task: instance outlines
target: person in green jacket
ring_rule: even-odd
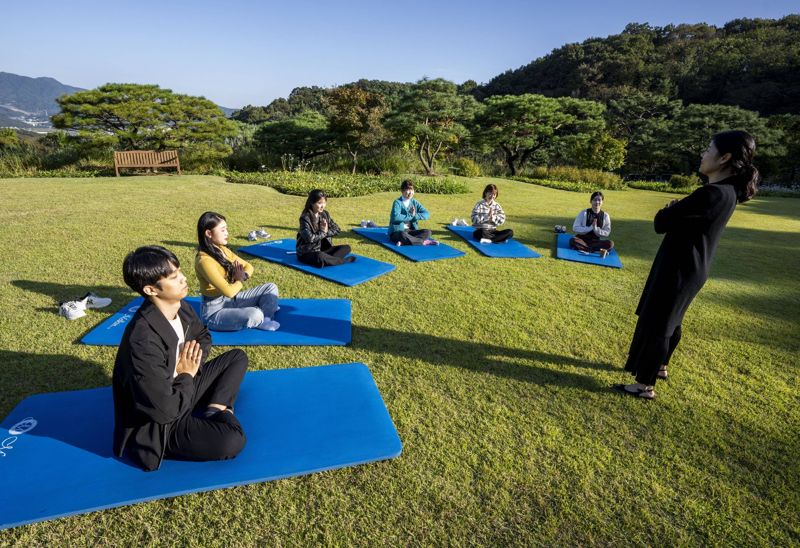
[[[429,219],[430,214],[419,201],[413,198],[414,192],[413,182],[409,180],[404,180],[401,185],[401,196],[393,202],[390,216],[388,232],[390,240],[398,246],[405,245],[438,245],[438,241],[431,239],[431,231],[427,229],[419,229],[417,221]]]

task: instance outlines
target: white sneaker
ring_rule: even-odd
[[[259,325],[255,328],[267,331],[275,331],[279,329],[280,323],[273,320],[266,319]]]
[[[256,235],[258,238],[269,239],[271,236],[268,232],[263,229],[263,227],[260,229],[255,231]]]
[[[362,219],[360,222],[360,226],[361,228],[365,228],[367,227],[368,221]]]
[[[459,219],[455,218],[453,218],[450,224],[453,226],[459,226]]]
[[[82,317],[86,315],[85,308],[86,310],[85,304],[80,301],[69,301],[60,303],[58,314],[69,320],[74,320]]]
[[[112,303],[112,298],[107,298],[101,297],[93,293],[89,292],[81,298],[79,302],[83,303],[85,308],[92,309],[97,309],[106,307]]]
[[[468,226],[468,224],[466,220],[462,218],[460,221],[460,226]]]
[[[493,240],[485,238],[481,238],[480,241],[481,244],[491,244]]]
[[[248,241],[256,241],[258,238],[257,232],[255,231],[250,231],[247,237]]]

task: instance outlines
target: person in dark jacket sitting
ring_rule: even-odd
[[[316,267],[333,266],[355,261],[355,256],[348,256],[352,249],[347,245],[333,246],[332,238],[340,232],[340,228],[325,209],[327,204],[327,196],[322,190],[316,189],[309,193],[304,209],[299,220],[300,225],[296,240],[296,253],[299,261]]]
[[[211,348],[211,339],[208,331],[190,305],[183,301],[189,290],[177,257],[161,246],[146,246],[129,253],[122,264],[125,283],[145,298],[125,329],[117,354],[113,374],[113,392],[115,423],[112,449],[117,457],[127,456],[133,463],[147,471],[158,469],[163,459],[206,461],[232,459],[243,449],[246,440],[242,427],[232,411],[248,364],[246,353],[233,349],[209,361],[205,361]]]

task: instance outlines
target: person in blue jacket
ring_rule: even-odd
[[[419,229],[418,221],[429,219],[430,214],[419,201],[413,198],[414,192],[413,182],[409,180],[404,180],[401,185],[401,196],[393,202],[390,216],[388,232],[390,240],[398,246],[405,245],[438,245],[438,241],[431,239],[431,231],[427,229]]]

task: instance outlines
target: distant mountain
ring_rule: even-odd
[[[49,117],[61,110],[55,100],[62,95],[74,93],[85,89],[63,84],[52,78],[46,77],[33,78],[0,71],[0,127],[11,127],[22,129],[45,131],[53,129]],[[227,118],[237,109],[219,106]]]
[[[47,77],[33,78],[4,72],[0,72],[0,127],[14,127],[22,129],[48,129],[52,127],[48,116],[60,111],[55,99],[61,95],[74,93],[83,89],[63,84],[52,78]]]

